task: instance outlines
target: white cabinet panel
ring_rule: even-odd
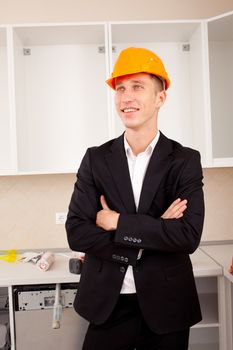
[[[209,58],[210,82],[211,112],[212,124],[212,132],[213,152],[214,164],[220,166],[229,165],[233,166],[233,140],[232,136],[233,128],[233,67],[233,14],[231,14],[212,20],[208,23]]]
[[[210,328],[207,330],[203,328],[201,329],[197,329],[193,328],[195,329],[191,329],[189,346],[188,350],[219,350],[218,333],[218,328]]]
[[[98,51],[99,46],[105,44],[105,29],[103,25],[88,26],[33,28],[14,28],[15,58],[16,108],[18,163],[19,172],[69,172],[76,171],[88,146],[98,145],[106,140],[109,134],[108,125],[108,118],[107,93],[105,85],[106,69],[106,63],[105,54]],[[25,55],[25,48],[30,52]]]
[[[168,98],[159,115],[159,129],[169,137],[185,145],[201,151],[202,166],[233,166],[233,140],[231,135],[233,128],[233,12],[217,18],[197,21],[122,22],[98,23],[15,25],[0,28],[0,174],[17,174],[76,172],[87,147],[101,144],[107,140],[122,133],[123,128],[114,108],[114,94],[105,83],[117,56],[122,49],[130,46],[145,47],[154,51],[162,58],[171,80],[171,87],[167,90]],[[110,53],[111,46],[115,49]]]
[[[12,150],[11,139],[11,123],[10,112],[9,89],[9,74],[8,65],[7,42],[7,34],[5,28],[0,28],[0,174],[7,174],[11,172],[12,163],[11,162],[11,154]]]
[[[202,153],[202,163],[205,165],[207,161],[206,156],[205,104],[204,87],[204,68],[203,64],[204,46],[204,33],[202,24],[199,22],[193,22],[187,23],[183,23],[137,23],[121,24],[113,23],[111,26],[112,40],[112,45],[116,50],[112,58],[112,63],[114,63],[117,56],[121,50],[129,46],[144,47],[154,51],[163,61],[171,81],[171,86],[167,92],[167,99],[159,114],[159,129],[169,137],[176,140],[184,145],[197,149]],[[117,135],[123,130],[119,120],[115,114],[114,120],[116,133]]]

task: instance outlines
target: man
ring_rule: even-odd
[[[74,304],[76,311],[90,322],[82,350],[156,350],[188,350],[189,327],[202,320],[189,254],[193,253],[199,244],[203,225],[204,209],[202,185],[202,172],[199,153],[165,137],[158,129],[157,123],[158,113],[166,99],[166,90],[171,83],[162,62],[153,52],[142,48],[127,48],[120,53],[111,77],[107,82],[115,91],[115,102],[117,111],[125,127],[125,131],[123,135],[100,146],[88,149],[81,164],[71,201],[66,225],[68,240],[71,249],[85,253],[85,260],[76,298]]]

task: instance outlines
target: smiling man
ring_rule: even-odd
[[[126,130],[123,135],[100,146],[88,149],[81,164],[70,204],[66,225],[68,241],[71,249],[86,253],[77,295],[74,304],[76,311],[90,322],[82,350],[188,350],[189,328],[201,320],[201,313],[189,255],[198,247],[202,231],[204,215],[204,206],[202,186],[202,172],[199,153],[167,138],[158,130],[158,114],[166,99],[166,91],[170,85],[169,77],[160,58],[149,50],[142,48],[127,48],[121,52],[117,60],[111,77],[106,83],[115,90],[115,101],[116,109]]]

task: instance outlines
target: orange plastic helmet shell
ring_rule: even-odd
[[[162,79],[165,83],[165,90],[170,86],[170,80],[166,71],[163,63],[161,59],[153,52],[147,49],[143,48],[130,47],[121,51],[116,62],[112,73],[110,78],[106,82],[109,86],[115,90],[115,78],[126,75],[138,73],[147,73],[155,75]]]

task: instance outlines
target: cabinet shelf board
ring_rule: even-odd
[[[216,167],[232,167],[233,165],[233,157],[228,157],[230,158],[214,158],[213,161],[213,166]]]
[[[219,328],[220,324],[219,326],[219,323],[204,323],[203,321],[201,322],[191,328],[196,329],[211,328]]]
[[[86,26],[78,25],[67,26],[63,25],[64,26],[48,26],[28,27],[14,28],[14,32],[19,38],[24,46],[28,46],[57,45],[88,44],[104,44],[104,25],[90,25]]]
[[[0,48],[2,47],[6,47],[6,30],[4,28],[0,28]]]
[[[219,350],[219,345],[214,343],[211,343],[207,344],[193,344],[189,345],[189,346],[188,350]]]
[[[116,24],[112,25],[112,37],[113,43],[128,42],[134,43],[139,42],[177,42],[185,42],[189,41],[191,37],[197,28],[201,23],[144,23],[140,24],[134,23],[130,23],[128,24]]]

